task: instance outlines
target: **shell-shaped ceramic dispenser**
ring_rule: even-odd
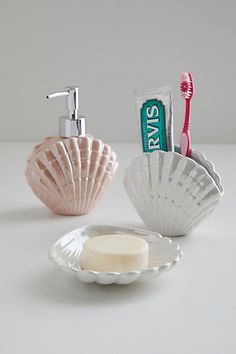
[[[68,111],[68,115],[60,118],[59,135],[47,138],[40,144],[35,147],[27,162],[26,174],[26,178],[35,195],[49,208],[57,214],[66,215],[80,215],[88,213],[96,204],[100,197],[103,193],[114,174],[118,166],[116,155],[112,150],[110,146],[95,138],[85,133],[85,117],[78,114],[78,87],[69,87],[64,91],[46,96],[49,98],[61,96],[66,96],[66,104]]]
[[[223,188],[221,184],[220,177],[216,172],[212,163],[206,159],[202,153],[193,151],[190,159],[176,152],[156,151],[152,153],[145,153],[133,160],[126,171],[124,179],[124,186],[129,197],[135,208],[148,229],[160,233],[164,236],[176,236],[185,235],[195,228],[214,210],[220,199],[223,193]]]

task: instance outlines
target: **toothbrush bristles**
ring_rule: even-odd
[[[182,74],[180,88],[182,97],[185,99],[191,99],[191,98],[193,94],[193,82],[191,73],[187,72],[185,72]]]

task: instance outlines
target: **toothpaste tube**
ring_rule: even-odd
[[[169,86],[158,88],[154,88],[137,91],[134,91],[134,97],[136,102],[141,132],[143,152],[152,152],[156,150],[170,151],[174,151],[173,132],[173,110],[172,95]]]

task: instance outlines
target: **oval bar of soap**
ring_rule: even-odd
[[[148,243],[144,239],[131,235],[104,235],[91,238],[84,243],[82,254],[82,263],[83,269],[104,272],[120,272],[139,271],[148,268]]]

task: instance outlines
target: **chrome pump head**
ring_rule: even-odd
[[[67,111],[69,115],[60,117],[59,124],[59,135],[62,137],[72,137],[83,136],[86,134],[85,127],[85,116],[80,115],[78,114],[79,108],[79,99],[78,95],[79,91],[79,88],[75,86],[65,87],[65,91],[57,92],[47,95],[47,99],[63,96],[65,96],[66,106]]]

